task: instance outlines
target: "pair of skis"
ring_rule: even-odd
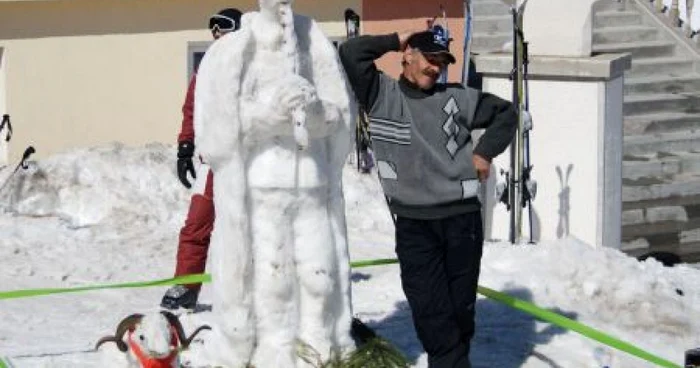
[[[509,226],[509,242],[516,243],[522,240],[523,209],[527,207],[528,211],[530,244],[534,242],[533,235],[533,225],[532,200],[536,193],[536,184],[531,177],[532,166],[530,154],[529,133],[532,128],[532,124],[529,112],[528,65],[528,50],[523,31],[523,16],[527,0],[518,5],[516,0],[502,0],[510,7],[513,23],[513,69],[511,75],[511,79],[513,83],[512,94],[512,99],[517,111],[518,121],[516,134],[510,147],[510,167],[508,172],[501,172],[505,177],[505,182],[497,185],[496,194],[498,199],[503,202],[510,213]]]
[[[371,144],[369,133],[369,124],[367,114],[364,106],[359,106],[359,120],[356,126],[356,143],[355,141],[357,164],[357,170],[362,173],[370,173],[374,163],[370,150]],[[353,10],[349,8],[344,13],[347,39],[358,37],[360,33],[360,16]]]
[[[427,20],[427,29],[433,33],[435,37],[444,40],[447,45],[448,49],[452,39],[450,36],[449,25],[448,23],[445,9],[441,3],[440,5],[440,23],[437,22],[438,16],[432,18]],[[446,65],[441,71],[440,76],[437,82],[443,84],[447,83],[448,69]]]
[[[501,173],[505,176],[505,182],[497,185],[496,194],[498,200],[506,205],[510,215],[509,224],[509,241],[514,244],[522,239],[523,209],[527,207],[528,212],[529,236],[530,243],[534,243],[533,232],[533,222],[532,201],[536,193],[536,183],[531,177],[532,166],[530,154],[529,133],[532,128],[532,124],[529,112],[528,67],[528,56],[527,43],[524,38],[523,25],[524,10],[528,0],[524,0],[518,6],[518,0],[502,0],[510,9],[513,22],[513,66],[511,77],[513,82],[512,95],[512,100],[516,107],[518,119],[517,131],[510,148],[510,171]],[[466,87],[469,81],[469,72],[473,31],[473,11],[471,0],[463,0],[463,4],[465,20],[464,32],[463,55],[462,84]]]

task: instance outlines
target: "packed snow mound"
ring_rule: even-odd
[[[155,143],[140,147],[128,147],[118,143],[83,149],[78,149],[55,155],[36,161],[29,161],[29,169],[17,171],[0,194],[0,210],[14,215],[32,217],[58,217],[65,221],[69,227],[77,228],[109,223],[137,223],[147,226],[155,226],[165,223],[175,226],[180,226],[188,207],[190,193],[178,180],[176,170],[176,151],[174,146]],[[358,174],[350,155],[344,175],[344,182],[353,184],[344,186],[347,220],[359,234],[374,234],[378,231],[392,236],[382,240],[393,241],[393,225],[379,184],[375,174]],[[0,183],[4,182],[14,168],[0,169]]]
[[[685,348],[696,346],[700,322],[697,318],[700,313],[700,272],[684,264],[670,269],[653,259],[641,262],[617,250],[609,248],[594,248],[574,238],[529,245],[514,246],[506,243],[490,244],[485,249],[480,284],[511,293],[515,296],[525,298],[543,307],[554,310],[660,355],[677,361]],[[635,359],[620,353],[619,358],[632,366]],[[585,362],[572,363],[574,367]]]
[[[106,282],[120,282],[170,277],[174,269],[177,233],[187,211],[190,193],[179,182],[175,173],[176,154],[173,146],[157,144],[134,148],[114,144],[55,155],[32,163],[30,170],[20,170],[0,194],[0,285],[3,290],[34,287],[64,287]],[[640,262],[614,249],[592,247],[573,238],[515,246],[505,243],[485,244],[480,285],[510,294],[563,314],[681,365],[685,350],[700,346],[700,271],[683,264],[669,269],[652,259]],[[129,313],[156,310],[165,288],[128,289],[2,301],[4,323],[0,324],[0,336],[10,336],[0,345],[0,356],[9,356],[16,367],[99,367],[98,354],[89,353],[98,337],[113,331],[114,324]],[[491,300],[480,298],[477,302],[477,330],[472,346],[472,361],[475,367],[648,367],[654,366],[571,332],[559,329]],[[414,331],[396,265],[353,269],[353,312],[400,348],[419,368],[428,366]],[[393,227],[376,174],[359,174],[351,161],[343,174],[350,248],[353,260],[394,257]],[[187,331],[211,318],[209,311],[183,316]],[[200,304],[211,305],[209,286],[204,287]],[[69,328],[71,333],[57,339],[58,333]],[[0,175],[1,184],[9,172],[6,168]],[[191,362],[197,363],[197,351],[192,351]],[[607,363],[599,362],[598,355],[603,355]]]
[[[343,187],[346,210],[346,219],[351,239],[364,243],[394,243],[394,227],[379,180],[375,172],[365,174],[358,172],[352,153],[343,172]]]
[[[113,221],[139,223],[146,225],[179,222],[186,207],[189,194],[177,179],[175,171],[176,154],[173,146],[153,144],[138,148],[128,148],[123,145],[116,143],[104,146],[77,150],[52,156],[39,161],[31,162],[27,170],[20,169],[10,180],[0,196],[0,208],[15,215],[34,217],[56,216],[63,220],[71,227],[86,227]],[[5,178],[10,172],[10,168],[0,173],[0,178]]]

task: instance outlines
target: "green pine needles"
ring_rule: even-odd
[[[346,357],[335,356],[326,362],[321,361],[320,354],[307,344],[300,342],[297,353],[306,362],[316,368],[408,368],[409,364],[404,355],[387,340],[378,336],[370,339]]]

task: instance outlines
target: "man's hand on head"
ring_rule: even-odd
[[[417,33],[423,32],[426,30],[408,30],[410,31],[406,31],[397,33],[399,38],[400,47],[399,49],[401,52],[405,51],[408,45],[408,41],[411,37],[412,36]]]

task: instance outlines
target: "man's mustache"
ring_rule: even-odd
[[[439,77],[440,73],[437,73],[432,70],[428,69],[424,70],[423,69],[422,73],[427,76],[432,78],[436,78]]]

